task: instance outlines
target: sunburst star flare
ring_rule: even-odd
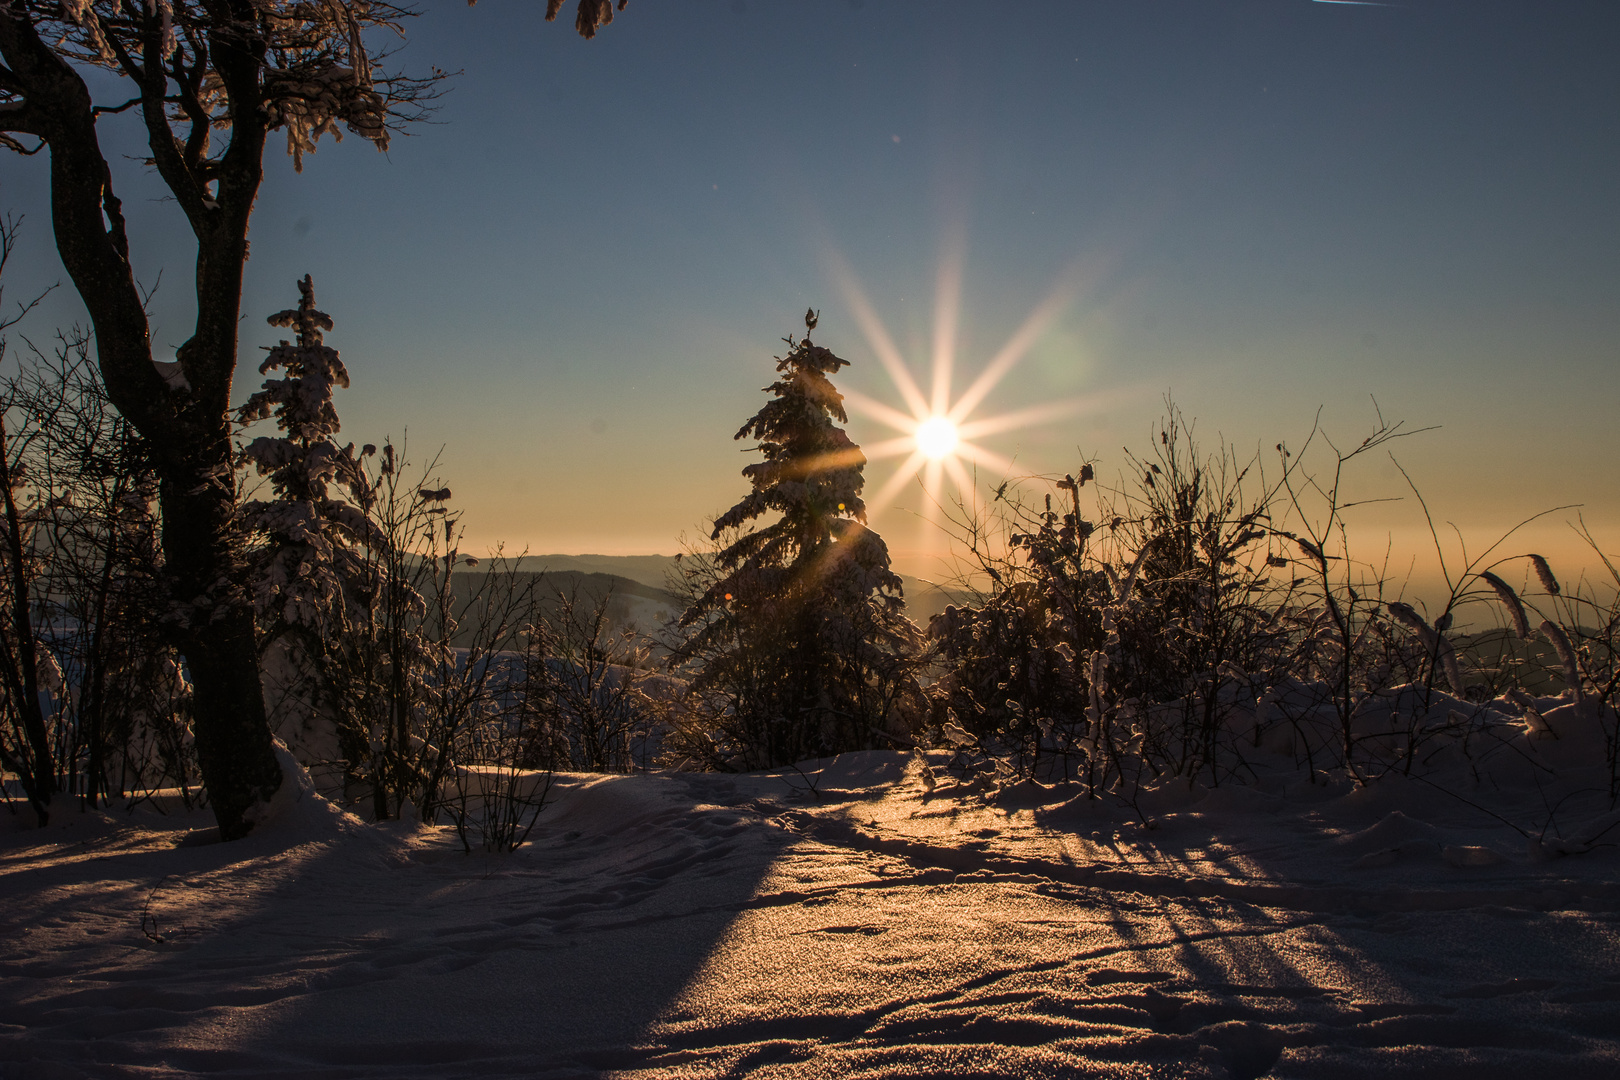
[[[1090,395],[1023,407],[987,417],[972,415],[1096,276],[1095,268],[1065,274],[980,370],[964,381],[967,387],[953,400],[961,313],[962,269],[959,250],[952,246],[938,275],[930,359],[932,382],[926,393],[848,264],[834,254],[829,260],[833,277],[867,343],[896,387],[903,409],[852,389],[842,391],[847,407],[890,428],[898,434],[866,445],[868,459],[902,458],[896,470],[867,501],[872,513],[881,514],[913,479],[920,477],[925,503],[921,510],[924,521],[937,526],[948,478],[959,499],[974,502],[975,477],[969,467],[1005,477],[1012,471],[1013,461],[974,440],[1056,422],[1091,411],[1103,404],[1103,396]]]

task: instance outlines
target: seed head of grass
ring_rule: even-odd
[[[1529,557],[1539,580],[1548,595],[1559,595],[1561,590],[1558,582],[1544,557],[1538,554],[1533,554]]]
[[[1515,630],[1521,640],[1529,641],[1533,636],[1529,627],[1527,615],[1523,606],[1516,594],[1506,582],[1492,572],[1484,571],[1479,575],[1494,591],[1513,619]]]

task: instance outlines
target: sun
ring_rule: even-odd
[[[868,343],[890,377],[905,406],[904,410],[847,388],[842,395],[852,410],[893,428],[895,436],[862,447],[869,461],[895,457],[904,459],[866,504],[880,515],[909,483],[920,476],[926,500],[920,510],[926,527],[945,512],[946,479],[956,488],[956,498],[972,504],[976,487],[969,467],[982,468],[1002,479],[1012,474],[1013,462],[976,441],[986,436],[1028,429],[1078,415],[1104,405],[1099,395],[1069,398],[990,416],[973,415],[997,384],[1008,375],[1054,321],[1076,301],[1086,279],[1097,276],[1080,265],[1068,271],[953,401],[962,282],[962,244],[949,245],[938,272],[931,356],[932,380],[927,395],[912,374],[912,368],[871,306],[851,268],[834,254],[829,257],[831,272]]]
[[[931,461],[941,461],[953,453],[960,443],[960,435],[956,425],[948,416],[931,416],[918,425],[913,437],[918,451]]]

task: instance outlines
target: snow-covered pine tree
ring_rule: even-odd
[[[245,461],[269,479],[274,498],[243,502],[242,520],[267,539],[252,581],[255,606],[271,638],[291,632],[310,632],[323,637],[341,629],[350,616],[363,616],[368,597],[354,585],[369,577],[363,548],[383,542],[367,511],[374,496],[353,444],[339,448],[333,437],[341,430],[333,399],[334,387],[349,387],[349,377],[337,351],[324,343],[323,332],[333,327],[332,317],[316,309],[312,280],[307,274],[299,283],[299,307],[269,316],[270,325],[296,329],[297,343],[282,342],[269,349],[259,373],[283,370],[286,377],[268,379],[238,412],[242,424],[273,417],[282,435],[256,437],[243,451]]]
[[[429,822],[447,803],[455,763],[481,751],[500,722],[501,666],[487,662],[490,655],[512,651],[526,625],[538,621],[536,583],[524,583],[497,558],[486,575],[457,591],[456,568],[479,562],[461,555],[459,515],[446,508],[452,493],[427,470],[409,480],[402,454],[385,440],[380,451],[336,443],[340,426],[332,394],[350,380],[337,351],[323,343],[332,318],[315,308],[313,284],[303,278],[299,307],[269,317],[272,325],[294,328],[297,340],[270,348],[260,372],[280,371],[237,412],[243,425],[273,418],[280,433],[252,439],[240,456],[269,481],[270,497],[242,502],[241,520],[258,541],[248,558],[250,591],[259,621],[264,684],[273,728],[325,791],[367,801],[377,819],[397,817],[414,807]]]
[[[273,417],[280,435],[255,437],[243,451],[243,461],[269,480],[272,497],[242,503],[241,522],[261,540],[250,560],[250,590],[261,627],[273,726],[306,765],[340,758],[337,734],[328,716],[323,722],[326,693],[319,676],[327,653],[353,626],[365,623],[376,588],[375,562],[366,551],[386,544],[370,513],[375,493],[352,443],[339,448],[333,437],[341,430],[332,395],[336,387],[347,387],[350,379],[337,351],[324,343],[323,332],[332,329],[332,317],[316,309],[312,279],[307,275],[299,282],[300,306],[269,316],[270,325],[295,329],[297,340],[270,347],[259,372],[284,371],[283,377],[268,379],[237,413],[242,425]]]
[[[765,390],[773,397],[734,437],[756,439],[764,459],[742,469],[753,488],[739,503],[714,521],[711,537],[719,549],[692,564],[692,602],[681,620],[688,633],[675,660],[691,664],[697,712],[685,746],[717,766],[746,769],[780,765],[815,756],[894,745],[917,687],[912,673],[919,632],[902,613],[901,585],[882,537],[867,527],[862,492],[865,457],[839,425],[848,422],[841,397],[828,378],[848,362],[810,340],[817,316],[807,311],[804,339],[785,338],[788,354],[777,359],[778,380]],[[768,524],[752,524],[773,514],[780,516]]]

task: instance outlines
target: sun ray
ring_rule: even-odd
[[[841,391],[846,404],[852,406],[858,411],[881,421],[898,431],[913,432],[920,423],[916,418],[857,391],[845,389]]]
[[[929,520],[934,520],[941,502],[942,492],[943,465],[941,461],[927,458],[923,471],[924,488],[929,503],[925,509],[925,517]]]
[[[928,412],[927,402],[906,364],[902,355],[868,301],[852,269],[835,256],[830,256],[835,264],[835,279],[868,343],[888,372],[909,407],[919,416]]]
[[[867,500],[869,506],[874,506],[878,512],[889,508],[887,504],[910,482],[926,459],[920,450],[915,450],[898,468],[871,499]]]
[[[1031,312],[1024,322],[952,407],[949,414],[951,420],[959,422],[982,402],[984,398],[1026,354],[1040,336],[1095,280],[1101,269],[1093,265],[1077,264],[1062,276],[1052,290]]]
[[[965,238],[959,229],[954,230],[944,246],[936,283],[933,353],[933,379],[930,413],[943,416],[949,406],[952,372],[956,353],[965,252]]]
[[[992,417],[959,423],[956,428],[961,438],[970,439],[1069,418],[1098,410],[1101,406],[1100,399],[1088,397],[1077,397],[1062,401],[1029,407]]]
[[[888,439],[872,444],[863,445],[861,449],[869,459],[894,457],[910,453],[921,453],[915,437],[907,435]]]
[[[970,413],[1024,356],[1040,335],[1062,310],[1068,299],[1055,292],[1035,308],[1016,332],[999,351],[951,409],[951,419],[959,421]]]
[[[976,502],[976,487],[973,480],[955,457],[945,459],[944,464],[947,471],[956,485],[961,497],[965,498],[971,505]]]
[[[813,471],[816,470],[841,468],[856,464],[867,456],[860,447],[851,447],[814,456],[808,459],[805,467]]]
[[[978,445],[965,441],[958,445],[958,455],[1003,475],[1011,473],[1013,466],[1012,460]]]

